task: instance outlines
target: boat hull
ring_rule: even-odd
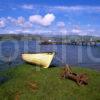
[[[28,54],[29,53],[25,54],[22,54],[22,59],[27,62],[32,64],[36,64],[42,66],[44,67],[42,68],[48,68],[55,54],[55,52],[50,52],[52,53],[40,53]]]

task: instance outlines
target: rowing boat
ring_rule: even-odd
[[[22,59],[27,62],[33,64],[39,65],[43,67],[44,68],[48,68],[49,67],[52,60],[55,54],[55,52],[46,52],[42,53],[31,53],[33,54],[28,53],[24,54],[26,53],[22,54]]]

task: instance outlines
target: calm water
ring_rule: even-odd
[[[7,69],[9,67],[8,64],[8,62],[9,58],[12,62],[11,66],[16,65],[18,65],[24,63],[21,58],[21,53],[28,52],[41,52],[54,51],[56,52],[56,56],[55,57],[53,60],[52,64],[54,64],[58,66],[61,66],[63,62],[65,65],[65,63],[75,66],[87,67],[90,68],[100,70],[100,46],[95,46],[97,47],[91,46],[92,47],[88,46],[81,46],[65,45],[39,45],[39,43],[35,41],[1,41],[0,44],[0,70]]]

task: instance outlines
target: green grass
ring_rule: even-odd
[[[51,68],[45,69],[37,67],[28,64],[24,64],[14,68],[10,68],[9,70],[2,72],[0,72],[0,76],[6,76],[10,79],[4,83],[0,85],[0,100],[15,100],[17,90],[21,94],[19,95],[20,99],[18,100],[100,100],[100,72],[95,71],[90,69],[80,68],[72,68],[73,72],[80,73],[87,73],[87,74],[89,78],[89,84],[86,86],[76,86],[78,85],[74,82],[70,80],[66,79],[65,80],[61,79],[60,79],[59,75],[61,68]],[[28,84],[30,82],[35,82],[37,86],[37,89],[31,89]]]

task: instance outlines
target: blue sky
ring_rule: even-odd
[[[19,34],[26,33],[38,34],[55,35],[67,35],[91,35],[100,36],[100,0],[0,0],[0,34],[11,33],[21,33]]]

